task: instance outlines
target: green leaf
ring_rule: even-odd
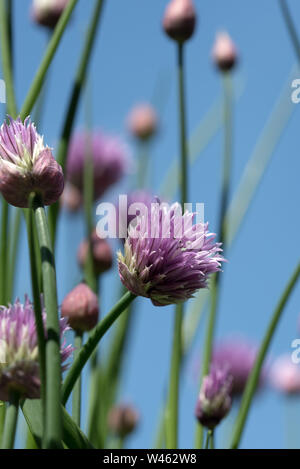
[[[75,423],[66,410],[63,407],[63,444],[69,449],[93,449],[93,447],[85,435]],[[33,436],[38,448],[41,448],[43,430],[41,400],[30,400],[28,399],[23,402],[21,406],[25,419]]]

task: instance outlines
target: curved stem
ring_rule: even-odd
[[[63,405],[65,405],[80,374],[85,365],[97,347],[100,340],[115,321],[136,297],[135,295],[128,291],[118,302],[107,315],[92,331],[85,345],[81,349],[78,355],[74,361],[63,383],[62,398]]]
[[[98,24],[101,18],[101,14],[103,9],[104,0],[97,0],[92,16],[91,24],[89,28],[84,46],[78,67],[66,113],[66,116],[60,139],[57,155],[57,160],[64,170],[69,142],[71,135],[81,95],[87,72],[88,67],[96,37]],[[55,244],[57,220],[60,208],[58,203],[51,205],[49,212],[51,235],[54,244]]]
[[[17,423],[19,403],[19,395],[16,393],[12,393],[9,404],[6,410],[4,429],[2,441],[2,446],[1,444],[2,449],[13,449],[14,445]]]
[[[50,238],[45,210],[42,204],[40,197],[36,195],[33,201],[33,206],[40,250],[42,263],[42,275],[44,299],[47,316],[46,326],[47,328],[46,351],[46,393],[44,446],[47,448],[56,448],[61,446],[62,434],[62,418],[61,395],[61,367],[60,344],[60,329],[58,311],[56,277],[54,257]]]
[[[255,392],[258,384],[262,366],[275,331],[280,319],[285,306],[293,290],[300,275],[300,262],[299,262],[287,284],[281,296],[272,316],[268,327],[260,348],[253,368],[249,376],[245,390],[243,394],[242,401],[236,421],[233,433],[231,448],[236,449],[239,445],[252,401]]]
[[[57,49],[63,34],[68,24],[73,11],[78,1],[79,0],[69,0],[69,1],[55,28],[41,63],[37,71],[31,86],[26,97],[20,113],[21,120],[24,120],[30,113],[39,95],[43,85],[44,79]]]

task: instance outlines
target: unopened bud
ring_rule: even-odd
[[[39,24],[50,28],[54,28],[59,20],[61,15],[68,4],[69,0],[33,0],[32,9],[32,16],[35,22]]]
[[[127,405],[120,405],[113,407],[110,411],[108,415],[108,425],[111,432],[116,435],[122,438],[127,436],[134,431],[138,423],[139,419],[139,415],[137,411],[131,406]]]
[[[214,429],[227,414],[230,410],[232,401],[231,396],[232,378],[226,369],[224,369],[213,367],[210,374],[204,377],[196,407],[195,415],[201,424],[209,429]]]
[[[230,71],[235,65],[237,63],[238,57],[237,51],[235,45],[230,37],[227,32],[222,32],[217,35],[215,43],[212,54],[213,55],[213,59],[218,68],[223,72]]]
[[[100,275],[111,268],[113,263],[113,256],[111,248],[109,244],[105,239],[99,238],[96,232],[93,233],[90,240],[93,260],[93,264],[94,272],[98,275]],[[77,255],[79,265],[83,268],[87,261],[89,250],[89,242],[86,240],[80,244]]]
[[[163,20],[163,27],[167,35],[171,38],[181,43],[191,38],[194,32],[196,24],[196,12],[192,0],[171,0],[167,6],[165,12]]]
[[[155,134],[157,130],[157,116],[155,111],[150,105],[146,104],[142,104],[135,107],[131,112],[128,118],[128,127],[131,133],[138,139],[143,140],[147,140]]]
[[[88,331],[94,328],[98,322],[99,310],[99,306],[97,297],[93,291],[85,284],[81,283],[72,290],[65,298],[62,304],[61,312],[62,317],[67,317],[70,325],[75,331]]]

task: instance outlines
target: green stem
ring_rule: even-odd
[[[2,65],[4,78],[6,87],[7,111],[12,117],[16,117],[17,112],[17,108],[15,95],[14,90],[14,83],[12,67],[11,35],[11,18],[8,22],[8,14],[5,3],[5,0],[0,0],[0,41],[2,60]]]
[[[220,210],[218,228],[220,242],[223,244],[223,253],[226,248],[227,227],[225,222],[229,199],[232,162],[232,86],[230,73],[223,73],[224,97],[224,155],[220,204]],[[202,382],[203,377],[209,373],[211,360],[215,328],[217,316],[218,305],[220,285],[220,276],[218,271],[212,279],[211,292],[211,305],[208,322],[203,357],[202,371],[200,381],[200,387]],[[197,421],[195,443],[196,448],[201,448],[203,440],[203,427]]]
[[[47,329],[46,352],[46,393],[44,446],[47,448],[56,448],[61,447],[62,433],[61,381],[61,367],[60,344],[60,329],[58,311],[56,277],[54,257],[47,222],[46,214],[40,198],[36,195],[33,201],[34,212],[42,263],[42,273],[44,300],[47,317],[46,325]]]
[[[91,23],[87,34],[86,39],[78,67],[66,113],[66,116],[60,139],[57,155],[57,160],[64,170],[69,142],[71,135],[81,94],[85,80],[87,71],[96,37],[97,30],[104,4],[104,0],[97,0],[94,11],[93,11]],[[50,207],[49,215],[50,219],[51,236],[54,244],[55,243],[57,222],[59,212],[60,208],[58,202]]]
[[[81,376],[80,376],[77,381],[74,387],[72,399],[72,415],[73,419],[78,426],[80,427],[81,419]],[[82,347],[82,333],[76,330],[75,335],[75,343],[74,360],[77,360],[76,359],[79,354]]]
[[[285,306],[300,276],[300,262],[299,262],[288,282],[281,296],[272,316],[263,340],[260,347],[254,366],[249,376],[245,390],[243,394],[241,405],[238,414],[233,432],[231,448],[235,449],[239,446],[242,435],[252,400],[259,382],[260,375],[264,360]]]
[[[21,209],[17,208],[15,211],[14,221],[13,224],[13,229],[12,227],[13,232],[10,251],[10,260],[7,289],[9,301],[13,301],[14,289],[14,285],[15,275],[18,257],[19,251],[20,232],[21,224]]]
[[[176,449],[178,446],[178,416],[180,373],[182,354],[182,331],[184,308],[183,304],[178,304],[176,308],[173,338],[170,379],[169,388],[169,397],[167,414],[166,433],[166,445],[168,449]],[[188,186],[188,154],[186,132],[185,88],[184,65],[184,47],[182,43],[178,43],[178,81],[179,103],[179,117],[180,139],[180,185],[182,212],[184,213],[184,204],[187,202],[188,196],[187,190]]]
[[[0,265],[0,304],[5,305],[8,299],[7,296],[7,271],[8,267],[7,263],[8,259],[8,226],[9,210],[9,206],[7,202],[2,198],[1,222],[1,237],[0,252],[1,256]]]
[[[39,283],[39,277],[37,264],[38,260],[36,256],[34,233],[34,214],[32,208],[34,194],[30,198],[29,204],[31,208],[28,210],[24,210],[26,221],[28,241],[31,275],[32,292],[33,296],[34,306],[35,321],[37,334],[39,355],[39,361],[41,384],[41,394],[43,405],[43,409],[45,412],[46,366],[46,347],[44,325],[42,314],[41,299],[41,293]]]
[[[69,1],[55,28],[50,40],[48,46],[44,55],[41,63],[37,71],[31,86],[26,97],[20,113],[21,120],[24,120],[30,113],[39,95],[43,85],[46,74],[54,56],[60,42],[63,34],[68,24],[73,11],[78,1],[79,0],[69,0]]]
[[[92,331],[86,343],[82,348],[73,363],[67,375],[63,384],[62,401],[64,406],[65,405],[80,374],[83,368],[93,353],[102,337],[121,314],[136,297],[133,293],[127,292],[118,302],[107,315]]]
[[[169,399],[167,412],[166,433],[166,449],[176,449],[178,446],[178,413],[179,391],[180,365],[182,356],[182,348],[181,339],[183,312],[182,305],[178,305],[176,308],[172,350],[171,368],[169,390]]]
[[[291,40],[293,44],[296,55],[299,62],[300,64],[300,42],[298,36],[297,31],[295,26],[290,12],[286,1],[284,0],[279,0],[279,2],[282,14],[288,30]]]
[[[8,406],[6,410],[6,414],[4,427],[4,431],[2,441],[2,446],[1,444],[2,449],[13,449],[14,445],[17,423],[19,403],[19,395],[16,393],[12,393]]]
[[[12,67],[11,33],[12,29],[10,10],[6,8],[5,0],[0,0],[0,41],[2,61],[2,66],[6,90],[6,107],[7,111],[12,117],[16,116],[17,109],[14,88],[14,83]],[[1,255],[0,270],[0,298],[1,304],[5,304],[8,300],[7,278],[8,262],[8,231],[9,211],[9,207],[6,201],[3,199],[2,203],[1,224],[1,240],[0,251]]]

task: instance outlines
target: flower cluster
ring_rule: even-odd
[[[11,393],[16,392],[21,396],[25,398],[39,398],[40,394],[40,379],[38,353],[38,346],[34,310],[32,304],[26,296],[24,305],[18,300],[13,304],[8,307],[0,306],[0,400],[4,401],[8,401]],[[66,319],[60,319],[60,329],[62,342],[61,351],[61,360],[62,364],[66,361],[71,354],[73,349],[70,345],[66,346],[64,339],[64,335],[68,328]],[[43,316],[44,324],[46,321],[46,314],[44,311]]]

